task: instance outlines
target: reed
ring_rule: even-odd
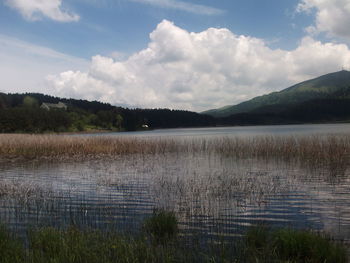
[[[67,157],[68,158],[81,157],[86,158],[124,155],[129,154],[153,154],[157,153],[160,154],[165,152],[178,150],[181,146],[177,144],[172,140],[145,140],[133,138],[104,137],[57,136],[53,135],[0,135],[0,157],[5,158],[28,158],[32,159],[41,158],[58,159]]]
[[[295,186],[300,190],[304,185],[307,193],[307,185],[300,182],[311,171],[325,171],[332,178],[345,175],[350,163],[350,135],[304,136],[273,136],[242,138],[227,137],[223,138],[156,138],[114,137],[101,136],[97,137],[42,135],[0,135],[0,163],[15,166],[25,159],[35,160],[39,163],[67,161],[71,160],[78,165],[78,170],[87,164],[94,168],[83,170],[76,182],[98,186],[95,195],[99,196],[104,191],[100,200],[101,208],[95,207],[85,199],[89,196],[73,191],[52,193],[50,188],[27,181],[0,181],[0,201],[4,201],[4,207],[12,207],[12,201],[31,205],[38,218],[47,216],[67,222],[73,222],[80,226],[99,227],[100,222],[113,221],[116,217],[127,218],[134,212],[128,212],[129,207],[124,207],[122,198],[133,200],[137,205],[140,200],[148,200],[152,207],[169,209],[175,212],[177,219],[182,223],[192,222],[195,216],[217,220],[224,216],[233,217],[235,212],[235,207],[245,208],[253,205],[259,208],[279,194],[293,192]],[[15,218],[22,223],[27,211],[20,206]],[[300,179],[289,172],[291,165],[296,174],[300,174]],[[81,204],[82,209],[70,205],[70,203]],[[110,193],[110,200],[104,200],[106,193]],[[82,186],[82,192],[93,191],[92,188],[87,190]],[[68,172],[67,178],[77,176]],[[48,202],[37,202],[38,200],[51,200]],[[283,165],[275,167],[275,162]],[[272,161],[272,166],[266,167]],[[261,169],[260,164],[266,165]],[[104,207],[105,202],[110,203]],[[180,229],[181,234],[185,232]]]
[[[0,180],[0,199],[9,198],[13,199],[19,202],[20,204],[25,205],[32,201],[42,201],[50,198],[54,193],[52,189],[40,185],[32,182],[19,181],[9,180]]]
[[[109,156],[115,156],[135,154],[156,154],[175,153],[182,154],[186,153],[195,154],[219,154],[239,159],[250,158],[278,159],[279,160],[290,161],[297,160],[310,165],[321,165],[326,166],[332,169],[347,166],[350,159],[350,135],[304,136],[262,136],[246,138],[227,137],[225,138],[206,138],[184,139],[169,138],[159,139],[128,137],[86,136],[32,135],[2,134],[0,137],[0,158],[6,159],[25,158],[35,159],[39,158],[58,159],[67,157],[70,158],[101,158]]]

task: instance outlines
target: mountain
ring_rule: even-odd
[[[275,105],[272,107],[263,107],[247,113],[238,113],[225,117],[217,118],[217,124],[226,126],[259,125],[278,125],[293,124],[316,123],[327,123],[350,122],[350,98],[339,98],[337,99],[319,99],[311,100],[296,104],[293,104],[288,107],[279,105]]]
[[[227,117],[234,114],[247,113],[271,113],[284,111],[289,109],[294,105],[313,100],[350,98],[350,72],[345,70],[327,74],[314,79],[308,80],[300,83],[278,92],[274,92],[266,95],[260,96],[233,106],[228,106],[203,112],[203,114],[207,114],[216,117]]]

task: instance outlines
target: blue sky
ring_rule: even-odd
[[[54,95],[104,101],[117,105],[145,107],[168,107],[199,111],[236,103],[261,94],[282,89],[299,81],[350,66],[349,40],[350,36],[350,0],[190,0],[2,0],[0,7],[0,72],[4,78],[0,91],[7,92],[38,91]]]
[[[129,53],[135,52],[147,46],[149,39],[149,33],[153,31],[156,25],[164,19],[172,21],[177,25],[189,31],[200,32],[210,27],[227,28],[236,33],[258,37],[270,41],[272,46],[290,49],[295,47],[300,39],[304,34],[303,28],[312,23],[312,18],[306,14],[296,13],[297,0],[276,0],[258,1],[254,0],[236,1],[229,0],[215,1],[185,1],[189,6],[197,4],[213,9],[213,14],[207,14],[194,11],[186,11],[173,7],[164,7],[160,4],[150,4],[146,1],[114,0],[70,0],[62,2],[62,7],[80,15],[79,21],[71,23],[62,23],[43,17],[37,21],[29,21],[23,18],[19,12],[3,4],[0,10],[0,33],[33,43],[50,47],[58,51],[87,59],[96,54],[108,54],[114,51]]]

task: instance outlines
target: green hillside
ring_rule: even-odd
[[[280,110],[282,105],[287,107],[311,100],[320,99],[325,99],[350,98],[350,72],[343,70],[338,72],[326,74],[317,78],[302,82],[281,91],[272,93],[254,98],[248,101],[232,106],[226,106],[222,108],[210,110],[202,113],[217,117],[226,117],[234,114],[251,112],[255,112],[262,109],[271,111],[273,109]]]

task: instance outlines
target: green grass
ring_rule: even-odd
[[[347,252],[345,247],[339,244],[334,242],[328,237],[324,235],[310,231],[285,228],[284,229],[270,230],[266,227],[258,226],[249,229],[247,233],[243,244],[244,256],[248,262],[302,262],[316,263],[323,262],[332,263],[347,262]]]
[[[346,248],[324,236],[313,232],[288,229],[271,230],[265,227],[251,227],[241,241],[236,243],[220,241],[202,247],[194,242],[187,246],[179,236],[169,233],[169,226],[165,227],[169,223],[164,223],[164,227],[159,228],[159,224],[154,222],[169,222],[163,217],[172,218],[172,214],[162,211],[151,217],[158,219],[148,219],[145,224],[156,225],[156,234],[161,229],[165,234],[160,236],[171,236],[171,239],[163,239],[161,243],[151,242],[146,234],[134,237],[108,232],[108,233],[94,230],[84,231],[71,227],[65,230],[59,230],[52,228],[45,228],[28,232],[28,241],[26,246],[3,227],[0,228],[0,262],[47,263],[90,263],[100,262],[104,263],[115,262],[204,262],[255,262],[307,262],[311,263],[315,262],[340,263],[347,262],[347,253]]]
[[[170,240],[175,239],[178,233],[178,224],[177,219],[174,212],[171,212],[163,210],[155,210],[150,218],[146,219],[143,226],[144,231],[151,236],[151,239],[157,243],[164,243]]]
[[[4,226],[0,226],[0,262],[3,263],[9,263],[24,262],[25,254],[25,252],[21,241],[15,237],[9,232],[8,232]]]
[[[33,262],[65,262],[70,263],[87,262],[85,263],[94,262],[153,262],[158,261],[160,255],[142,239],[135,239],[113,233],[104,233],[97,231],[81,231],[75,228],[70,228],[65,231],[60,231],[50,228],[48,228],[31,233],[30,238],[30,260]]]

